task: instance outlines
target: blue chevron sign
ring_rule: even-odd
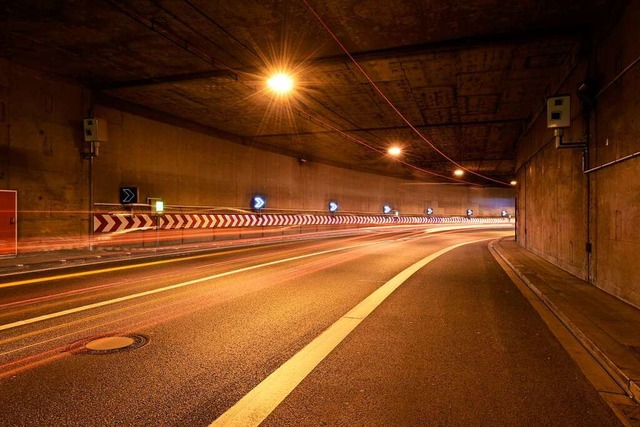
[[[252,198],[251,203],[251,208],[255,210],[259,210],[264,208],[266,205],[266,197],[259,195],[257,195]]]
[[[120,204],[134,204],[138,203],[138,187],[120,187]]]

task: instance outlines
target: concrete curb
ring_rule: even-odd
[[[635,402],[640,403],[640,384],[637,384],[633,381],[594,343],[547,297],[527,278],[525,274],[512,264],[496,245],[497,239],[489,243],[489,248],[496,253],[529,288],[554,314],[577,339],[584,347],[625,391]]]

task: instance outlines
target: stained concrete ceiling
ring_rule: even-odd
[[[541,108],[568,65],[611,9],[611,0],[473,0],[461,1],[407,0],[245,0],[223,1],[197,0],[64,0],[50,1],[24,0],[4,3],[0,26],[0,57],[77,81],[96,90],[96,101],[225,137],[235,141],[313,161],[377,173],[435,182],[452,182],[427,171],[449,177],[457,163],[483,177],[467,173],[462,180],[487,186],[511,180],[515,171],[514,146],[524,128]],[[265,90],[265,80],[272,70],[289,69],[295,72],[296,88],[293,95],[283,100]],[[404,146],[401,163],[383,154],[392,142]]]

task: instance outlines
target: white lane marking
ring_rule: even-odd
[[[7,330],[26,325],[67,315],[81,312],[101,307],[135,299],[179,288],[240,273],[265,267],[336,252],[384,243],[382,242],[371,242],[362,244],[332,249],[298,256],[255,265],[212,275],[164,287],[95,303],[82,306],[54,313],[44,315],[7,324],[0,325],[0,331]]]
[[[415,263],[395,276],[363,300],[277,369],[212,423],[209,425],[214,427],[227,426],[258,426],[302,381],[313,369],[377,307],[393,292],[412,275],[437,258],[450,251],[462,246],[492,239],[481,239],[452,245],[430,255]]]

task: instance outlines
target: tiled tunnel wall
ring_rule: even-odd
[[[517,230],[519,244],[572,273],[635,305],[640,307],[640,157],[632,158],[592,172],[588,170],[640,152],[640,63],[636,62],[640,54],[640,33],[637,26],[640,21],[640,2],[631,2],[615,25],[598,34],[591,53],[576,59],[569,58],[565,66],[565,80],[554,94],[571,93],[572,125],[564,134],[567,141],[584,140],[586,123],[581,111],[582,104],[576,89],[585,81],[594,87],[590,123],[587,174],[583,168],[582,149],[556,149],[552,132],[546,128],[546,115],[542,113],[518,144],[518,175],[517,204],[519,220]]]

